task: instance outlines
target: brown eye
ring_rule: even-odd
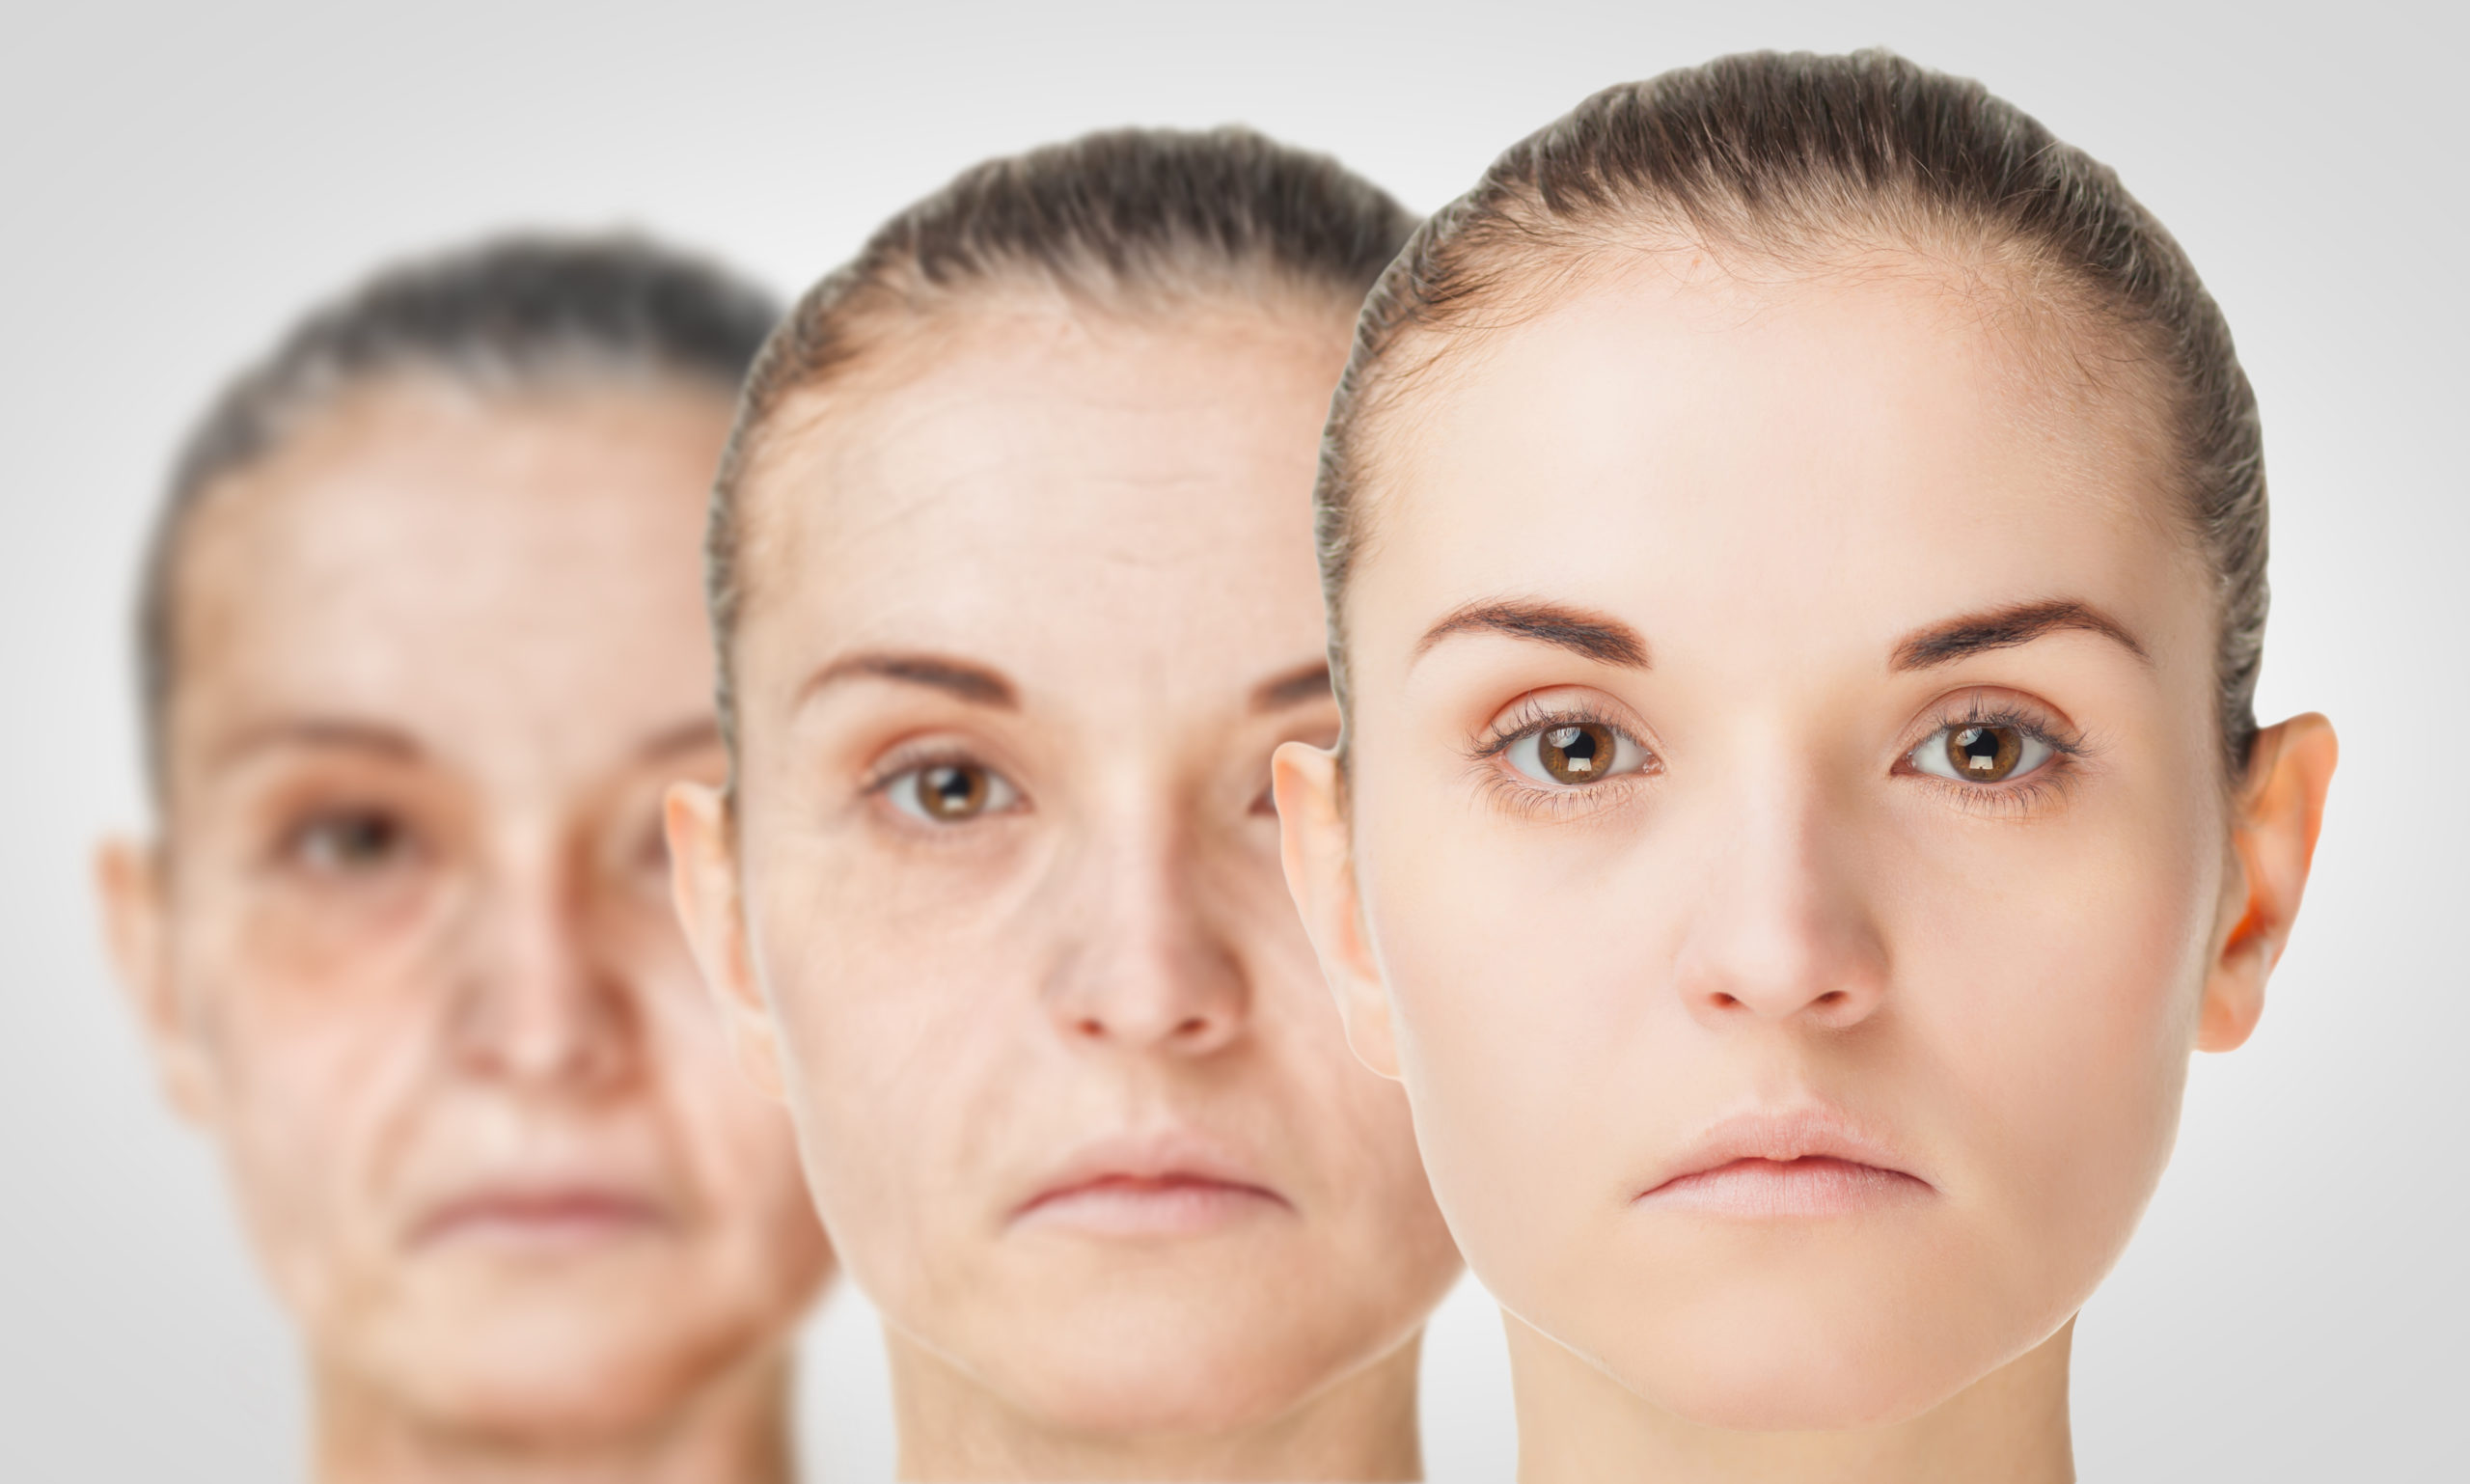
[[[902,811],[932,824],[959,824],[1009,807],[1017,793],[1002,776],[985,767],[972,762],[949,762],[918,767],[894,779],[888,791],[892,803]]]
[[[2019,729],[2011,726],[1974,726],[1950,728],[1945,734],[1946,758],[1957,777],[1978,782],[1990,783],[2002,781],[2014,772],[2024,752],[2024,737]]]
[[[1643,769],[1649,760],[1645,751],[1607,724],[1576,721],[1548,724],[1520,737],[1505,750],[1512,766],[1537,783],[1565,785],[1586,785]]]
[[[1572,783],[1591,782],[1604,774],[1613,756],[1615,744],[1610,729],[1596,724],[1559,726],[1546,730],[1540,740],[1539,758],[1548,773],[1557,781]]]
[[[406,832],[393,815],[371,811],[353,811],[323,815],[307,822],[293,834],[288,847],[293,857],[313,870],[337,873],[362,872],[376,869],[401,855],[407,847]]]

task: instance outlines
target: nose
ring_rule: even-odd
[[[1051,1022],[1065,1038],[1080,1045],[1197,1058],[1222,1051],[1242,1037],[1249,1010],[1249,988],[1240,958],[1211,913],[1200,864],[1187,837],[1166,825],[1151,825],[1090,852],[1063,912],[1078,924],[1049,977],[1044,994]]]
[[[480,888],[482,898],[473,903],[460,967],[462,983],[453,1004],[452,1041],[458,1059],[473,1074],[534,1087],[601,1088],[620,1079],[633,1063],[642,1009],[620,978],[609,972],[590,936],[589,894],[582,870],[552,843],[516,850]]]
[[[1724,819],[1724,838],[1697,884],[1700,893],[1675,963],[1674,982],[1691,1015],[1710,1027],[1765,1022],[1847,1031],[1874,1015],[1885,1001],[1890,958],[1869,898],[1870,876],[1850,854],[1856,833],[1831,828],[1825,804],[1814,787],[1770,790],[1735,802]]]

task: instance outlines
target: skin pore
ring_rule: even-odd
[[[682,915],[752,1065],[790,1100],[816,1201],[850,1274],[886,1316],[903,1479],[1416,1478],[1414,1388],[1419,1328],[1459,1269],[1416,1159],[1405,1098],[1350,1058],[1280,880],[1269,760],[1279,742],[1334,738],[1309,533],[1315,434],[1346,346],[1342,308],[1175,305],[1171,318],[1130,318],[1028,290],[988,289],[785,413],[749,490],[751,592],[734,644],[740,731],[735,814],[711,787],[673,789],[669,818]]]
[[[2056,1480],[2071,1477],[2065,1363],[2072,1316],[2121,1252],[2170,1154],[2189,1054],[2243,1041],[2298,902],[2335,754],[2330,727],[2313,715],[2266,730],[2250,780],[2225,783],[2214,718],[2210,579],[2173,513],[2168,448],[2142,402],[2066,373],[2086,364],[1994,276],[1899,252],[1803,273],[1725,263],[1687,247],[1582,277],[1562,301],[1459,345],[1377,431],[1378,484],[1345,612],[1352,694],[1345,789],[1331,753],[1288,746],[1276,760],[1289,876],[1359,1055],[1406,1085],[1432,1184],[1470,1265],[1506,1309],[1527,1484],[1621,1474],[1663,1480]]]
[[[347,392],[198,508],[178,574],[178,677],[168,717],[162,838],[106,846],[99,870],[116,952],[175,1104],[217,1141],[257,1255],[303,1333],[314,1388],[316,1473],[323,1482],[788,1480],[790,1340],[832,1263],[802,1189],[790,1127],[740,1075],[672,920],[659,807],[671,781],[722,774],[695,557],[705,483],[728,425],[728,401],[703,387],[647,380],[488,396],[409,377]]]

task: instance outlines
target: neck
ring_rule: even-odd
[[[2072,1320],[2045,1342],[1922,1415],[1901,1423],[1835,1432],[1751,1433],[1699,1427],[1651,1405],[1600,1369],[1506,1312],[1520,1438],[1519,1484],[1562,1484],[1615,1475],[1655,1479],[1660,1484],[1712,1484],[1754,1478],[1770,1484],[1950,1484],[1992,1478],[2011,1484],[2071,1484],[2074,1477],[2068,1415],[2068,1367]]]
[[[1218,1430],[1128,1433],[1081,1430],[1028,1414],[911,1339],[886,1328],[899,1443],[897,1478],[915,1481],[1082,1479],[1090,1480],[1416,1480],[1422,1476],[1415,1407],[1420,1333],[1371,1364],[1270,1418]]]
[[[654,1417],[570,1430],[440,1419],[336,1366],[315,1366],[316,1479],[321,1484],[789,1484],[794,1477],[790,1395],[791,1363],[785,1351],[775,1349],[721,1374],[677,1406]]]

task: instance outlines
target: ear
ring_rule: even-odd
[[[195,1021],[182,1003],[169,958],[169,894],[162,850],[126,838],[106,840],[96,852],[94,873],[109,955],[139,1024],[166,1098],[185,1121],[202,1126],[211,1122],[211,1066]]]
[[[1340,1012],[1349,1045],[1364,1066],[1394,1081],[1399,1073],[1388,998],[1365,934],[1355,875],[1337,756],[1331,751],[1290,740],[1277,748],[1273,758],[1273,785],[1280,825],[1282,861],[1287,884]]]
[[[697,783],[672,783],[664,796],[664,817],[675,909],[690,948],[723,1021],[738,1062],[758,1090],[777,1101],[786,1101],[785,1082],[776,1025],[754,974],[727,802],[720,789]]]
[[[2234,1050],[2250,1036],[2262,1013],[2266,980],[2285,948],[2304,892],[2338,754],[2337,738],[2327,718],[2310,712],[2263,730],[2256,739],[2231,835],[2237,866],[2225,888],[2222,918],[2229,927],[2220,933],[2206,985],[2196,1045],[2207,1052]]]

